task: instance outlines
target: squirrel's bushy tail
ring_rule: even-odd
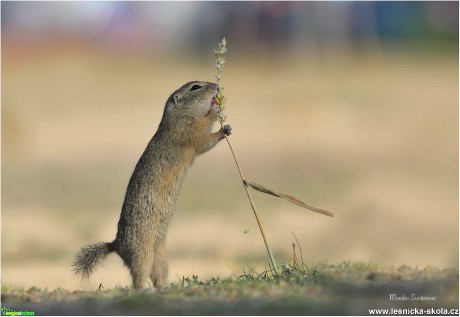
[[[108,254],[114,251],[113,247],[113,243],[96,243],[94,244],[87,245],[80,249],[76,254],[72,265],[74,269],[75,274],[79,275],[83,278],[87,278],[91,275],[94,270],[102,261]]]

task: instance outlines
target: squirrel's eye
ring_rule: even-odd
[[[198,85],[193,85],[190,90],[193,91],[193,90],[197,90],[203,87]]]

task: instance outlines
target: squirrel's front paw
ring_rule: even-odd
[[[222,137],[223,139],[226,135],[227,136],[231,135],[232,131],[232,129],[230,125],[224,125],[220,130],[220,132],[222,133]]]

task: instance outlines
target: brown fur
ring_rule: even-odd
[[[105,256],[114,251],[121,257],[131,274],[134,288],[143,288],[149,277],[155,287],[160,288],[167,286],[168,267],[165,244],[168,227],[173,215],[178,194],[187,171],[197,156],[213,148],[221,139],[230,134],[231,129],[228,125],[214,133],[210,133],[218,115],[218,108],[211,105],[211,101],[217,93],[217,86],[211,83],[196,81],[186,84],[173,93],[167,100],[162,119],[157,131],[151,140],[137,164],[128,185],[118,225],[117,235],[113,242],[92,244],[84,247],[77,253],[73,264],[76,273],[84,277],[88,277]],[[198,89],[191,88],[198,85]]]

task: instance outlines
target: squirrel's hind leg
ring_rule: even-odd
[[[146,253],[148,254],[136,255],[132,258],[130,265],[130,271],[132,279],[132,286],[135,288],[144,288],[145,285],[149,276],[150,270],[153,260],[153,253]]]
[[[165,242],[163,242],[158,245],[154,247],[154,257],[150,273],[150,277],[155,288],[160,288],[158,289],[164,288],[168,286],[168,264],[167,259]]]

